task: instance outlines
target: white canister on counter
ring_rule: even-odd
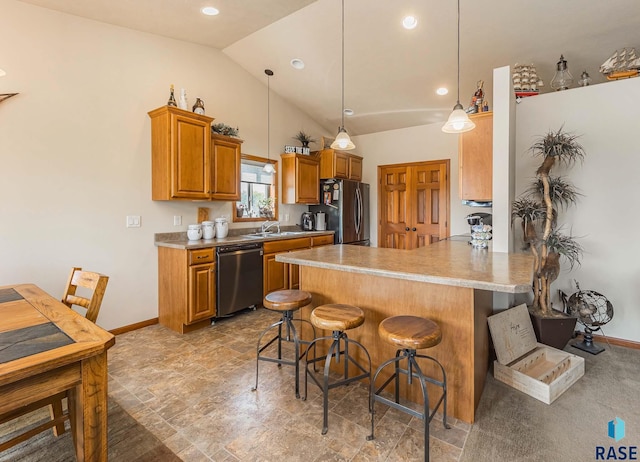
[[[218,238],[223,238],[227,237],[228,233],[228,223],[226,218],[225,217],[215,218],[216,236]]]
[[[213,221],[203,221],[202,224],[202,231],[203,239],[212,239],[216,237],[216,233],[215,224]]]
[[[202,238],[202,226],[199,224],[190,224],[192,225],[188,225],[187,236],[189,240],[198,240]]]
[[[318,212],[316,215],[315,225],[315,229],[319,231],[323,231],[326,230],[326,226],[325,213],[323,212]]]

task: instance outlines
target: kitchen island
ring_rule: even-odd
[[[466,242],[445,240],[415,250],[404,250],[343,245],[330,246],[282,254],[275,257],[278,262],[300,265],[300,288],[313,294],[313,305],[302,310],[303,318],[308,319],[312,307],[328,303],[342,303],[356,305],[364,310],[366,319],[363,325],[348,332],[349,337],[356,339],[366,346],[370,354],[373,368],[395,355],[394,347],[380,340],[377,332],[378,324],[387,317],[397,315],[414,315],[428,317],[440,325],[443,337],[440,345],[422,352],[438,359],[446,369],[448,386],[447,414],[469,423],[474,422],[475,411],[481,395],[489,364],[489,336],[486,318],[493,312],[493,292],[526,293],[531,290],[533,260],[530,255],[520,254],[494,253],[489,250],[472,248]],[[420,402],[419,386],[416,382],[410,395],[405,397],[415,402]],[[424,373],[437,377],[430,364],[424,364]],[[431,396],[436,396],[434,390],[429,389]]]

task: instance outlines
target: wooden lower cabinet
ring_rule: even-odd
[[[278,253],[284,253],[282,252],[276,252],[274,253],[264,254],[263,259],[264,270],[263,273],[263,296],[273,291],[285,289],[289,287],[289,265],[275,261],[275,258]]]
[[[333,234],[266,242],[265,241],[263,261],[264,263],[263,272],[263,291],[264,295],[277,290],[292,289],[299,289],[299,266],[282,263],[275,260],[276,255],[292,251],[306,249],[326,245],[333,245]]]
[[[189,291],[189,301],[187,309],[187,324],[191,324],[195,322],[215,316],[216,292],[215,263],[210,264],[197,265],[189,267],[189,279],[188,283]]]
[[[213,247],[209,248],[192,250],[158,247],[158,311],[160,324],[180,333],[188,332],[209,324],[211,318],[216,316],[216,273],[215,252]]]

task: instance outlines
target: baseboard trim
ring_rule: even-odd
[[[639,342],[611,337],[607,337],[600,335],[592,335],[595,342],[600,342],[606,344],[607,340],[612,345],[620,346],[633,349],[640,350],[640,342]],[[578,336],[582,338],[582,334]]]
[[[125,333],[156,324],[158,324],[159,320],[158,318],[154,318],[147,320],[143,321],[129,325],[120,327],[109,331],[111,333],[116,336]]]

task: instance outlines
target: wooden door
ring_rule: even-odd
[[[379,207],[378,246],[402,249],[411,249],[428,245],[448,236],[449,196],[449,160],[382,166],[378,168],[379,186]]]
[[[445,161],[412,167],[410,195],[411,218],[412,248],[423,247],[448,236],[447,230],[448,188],[447,174],[448,166]]]
[[[204,264],[202,265],[196,265],[189,267],[189,298],[187,318],[187,324],[215,316],[215,264]]]
[[[379,218],[378,247],[405,249],[411,248],[408,240],[410,236],[410,217],[408,188],[409,184],[409,166],[387,166],[378,168],[379,184]]]

